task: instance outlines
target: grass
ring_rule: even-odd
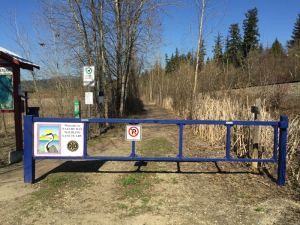
[[[132,216],[143,213],[148,212],[152,210],[151,202],[151,198],[152,194],[150,190],[154,183],[156,183],[155,178],[152,174],[136,173],[132,173],[134,174],[125,175],[120,178],[117,182],[119,194],[120,196],[119,201],[117,205],[119,209],[123,210],[127,216]]]
[[[141,143],[140,153],[144,156],[144,155],[159,156],[165,155],[167,153],[173,153],[174,151],[174,147],[172,143],[167,139],[163,137],[157,137],[159,138],[154,138]]]
[[[147,190],[149,189],[151,185],[151,181],[153,178],[150,174],[138,173],[134,173],[122,177],[119,181],[121,187],[123,198],[128,199],[136,200],[138,198],[149,197]]]
[[[119,200],[117,207],[125,212],[125,216],[132,216],[144,213],[151,211],[155,208],[154,204],[151,200],[155,193],[151,191],[155,185],[159,183],[160,179],[154,174],[145,173],[141,172],[136,173],[128,174],[121,176],[119,180],[117,180]],[[140,143],[139,154],[146,155],[150,152],[154,155],[158,156],[166,152],[170,152],[170,149],[173,147],[171,142],[169,142],[166,138],[160,137],[158,138],[154,138]]]
[[[44,206],[53,207],[59,206],[61,209],[62,207],[61,200],[65,197],[66,192],[70,192],[74,190],[78,191],[82,186],[88,182],[82,178],[82,175],[71,174],[67,173],[60,173],[58,174],[54,174],[50,175],[46,178],[38,183],[34,185],[37,190],[24,199],[22,203],[22,207],[18,213],[20,216],[17,218],[25,217],[29,217],[33,213],[39,215],[41,207],[46,207]]]
[[[31,207],[31,208],[38,204],[36,203],[38,202],[42,202],[44,206],[45,205],[52,205],[57,201],[58,201],[64,196],[66,191],[70,191],[75,189],[77,190],[81,188],[86,181],[83,180],[82,176],[73,174],[67,174],[63,173],[61,174],[54,174],[49,176],[38,184],[38,190],[32,193],[25,203],[26,205]]]
[[[109,139],[116,138],[124,138],[125,125],[114,124],[114,127],[110,129],[109,129],[104,133],[99,136],[91,138],[87,141],[88,148],[89,147],[93,147],[100,143],[101,142],[103,142]]]
[[[174,177],[172,179],[172,183],[174,184],[178,184],[179,183],[177,179]]]
[[[265,210],[261,207],[258,207],[254,210],[257,212],[263,212]]]
[[[67,189],[80,188],[83,183],[83,182],[82,178],[78,175],[72,174],[66,174],[62,173],[64,174],[55,174],[51,175],[41,182],[41,185],[38,191],[34,192],[32,195],[38,199],[49,200],[55,195],[59,195],[63,194],[64,190]]]

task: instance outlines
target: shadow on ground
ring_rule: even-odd
[[[221,170],[217,163],[214,163],[215,167],[216,167],[217,171],[182,171],[180,167],[180,163],[177,163],[177,170],[167,170],[163,169],[147,170],[142,169],[147,166],[147,162],[141,161],[135,162],[134,165],[137,168],[133,170],[101,170],[101,167],[108,161],[99,161],[95,160],[93,161],[67,161],[46,173],[36,179],[35,182],[38,182],[44,179],[51,174],[63,172],[70,172],[75,173],[73,172],[84,173],[96,173],[119,174],[142,173],[170,174],[175,174],[173,173],[182,174],[248,174],[259,175],[263,174],[259,172],[245,171],[229,171]]]

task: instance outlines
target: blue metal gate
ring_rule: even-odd
[[[142,119],[112,119],[94,118],[86,119],[64,118],[47,118],[28,116],[24,116],[24,182],[29,183],[33,183],[35,179],[35,160],[44,159],[81,160],[117,161],[154,161],[177,162],[253,162],[278,163],[278,176],[277,183],[281,186],[285,185],[286,161],[287,130],[288,126],[288,120],[287,116],[280,116],[280,121],[234,121],[212,120],[186,120]],[[179,140],[178,155],[174,157],[145,157],[136,155],[135,148],[135,142],[132,140],[132,145],[131,154],[128,156],[89,156],[87,153],[87,129],[90,123],[108,123],[131,124],[176,124],[179,128]],[[60,157],[38,156],[34,156],[33,151],[33,135],[34,137],[33,127],[35,122],[75,123],[84,123],[84,153],[83,157]],[[222,125],[226,127],[226,154],[224,158],[211,158],[185,157],[183,153],[183,128],[187,125]],[[268,126],[274,128],[274,134],[273,157],[266,159],[234,158],[232,158],[230,154],[231,144],[231,128],[234,126]]]

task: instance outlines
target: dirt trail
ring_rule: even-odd
[[[32,185],[24,184],[22,180],[23,173],[21,165],[0,169],[0,224],[103,224],[143,225],[168,224],[265,224],[298,224],[300,217],[300,204],[286,187],[280,189],[270,178],[249,172],[247,167],[238,164],[190,163],[181,163],[179,173],[176,163],[157,163],[151,162],[144,166],[136,166],[134,162],[74,162],[50,161],[38,161],[36,169],[39,182]],[[178,128],[174,126],[143,125],[143,140],[137,144],[137,155],[161,155],[168,156],[177,154],[178,140]],[[124,127],[116,127],[99,138],[90,141],[88,153],[92,155],[130,155],[130,143],[124,140]],[[145,114],[139,117],[152,118],[176,118],[168,111],[148,104]],[[185,143],[186,154],[200,154],[201,144],[195,141],[190,143]],[[213,149],[214,156],[218,156],[224,153],[223,149],[217,150]],[[190,131],[185,130],[188,136]]]

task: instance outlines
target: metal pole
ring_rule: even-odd
[[[226,159],[230,159],[230,155],[231,143],[231,126],[233,125],[226,125],[227,130],[226,137]]]
[[[284,186],[285,184],[286,166],[286,153],[287,137],[288,119],[288,117],[287,116],[281,115],[280,118],[279,126],[280,130],[279,139],[279,150],[278,169],[278,178],[277,182],[279,186]]]
[[[273,159],[277,161],[278,157],[277,159],[278,149],[277,151],[278,147],[278,124],[277,126],[273,126],[274,130],[274,140],[273,155]]]
[[[24,182],[27,183],[33,183],[35,179],[35,161],[33,157],[33,116],[31,115],[26,115],[28,116],[24,116]]]
[[[132,151],[130,156],[132,157],[136,157],[135,148],[135,141],[132,141]]]
[[[183,129],[184,125],[183,124],[179,124],[179,152],[178,157],[181,158],[182,158],[183,154]]]
[[[84,123],[84,158],[88,157],[87,156],[87,147],[88,133],[88,127],[89,123]]]

